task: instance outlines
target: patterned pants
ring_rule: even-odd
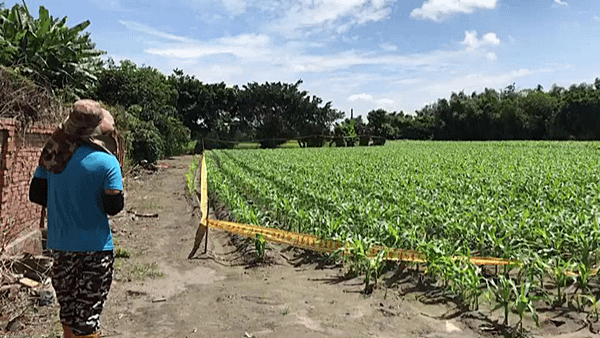
[[[100,315],[108,295],[112,279],[114,260],[114,255],[112,251],[92,252],[71,252],[53,250],[52,255],[54,260],[52,270],[53,277],[52,282],[60,307],[60,318],[63,325],[69,326],[76,335],[87,335],[98,331],[100,322]]]

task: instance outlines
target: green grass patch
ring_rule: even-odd
[[[117,247],[115,251],[115,258],[130,258],[131,256],[130,250],[125,248]]]
[[[195,140],[193,140],[188,142],[183,146],[182,150],[183,154],[185,154],[189,155],[194,154],[195,149],[197,141]]]
[[[115,279],[119,281],[142,281],[148,278],[153,279],[163,277],[164,273],[160,271],[157,263],[133,263],[127,262],[122,259],[117,259],[115,262]]]
[[[195,184],[195,177],[198,167],[200,164],[201,159],[201,155],[198,155],[193,157],[192,162],[186,174],[186,180],[188,191],[193,195],[196,189]]]

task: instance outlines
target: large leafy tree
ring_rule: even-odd
[[[178,116],[191,131],[195,137],[200,137],[231,138],[233,133],[239,129],[238,106],[238,87],[227,87],[225,83],[205,84],[195,77],[188,75],[184,75],[183,71],[176,69],[168,79],[169,84],[176,90],[177,94],[175,101]]]
[[[321,146],[323,143],[323,135],[328,135],[335,121],[344,118],[344,113],[336,109],[332,108],[332,103],[328,102],[322,105],[323,100],[316,96],[309,97],[304,91],[299,94],[306,95],[300,101],[299,108],[295,115],[290,116],[290,122],[293,132],[296,137],[309,137],[300,142],[300,146]]]
[[[584,83],[579,85],[573,85],[563,95],[561,104],[552,121],[552,125],[553,138],[562,139],[600,140],[600,90]],[[597,78],[595,83],[599,83]]]
[[[296,113],[299,109],[300,101],[297,95],[299,82],[294,85],[279,82],[259,84],[255,82],[243,86],[243,90],[240,94],[240,107],[241,115],[246,126],[250,129],[255,131],[256,137],[260,139],[261,147],[268,148],[275,147],[285,142],[285,139],[293,136],[289,123],[290,117]]]
[[[94,89],[94,97],[99,100],[114,105],[118,104],[126,108],[136,105],[141,107],[140,117],[144,120],[148,121],[153,119],[157,113],[158,114],[172,107],[176,97],[177,93],[168,82],[166,76],[156,69],[151,67],[146,66],[138,67],[134,62],[127,60],[122,60],[117,66],[111,58],[108,63],[99,76]]]
[[[128,60],[122,60],[118,66],[110,59],[99,76],[93,92],[93,97],[110,105],[124,107],[133,121],[131,122],[133,137],[133,158],[137,160],[146,159],[150,161],[163,155],[171,156],[180,153],[185,145],[190,139],[190,131],[179,118],[175,104],[177,92],[171,85],[164,74],[154,68],[145,66],[139,67],[134,63]]]
[[[239,107],[242,120],[246,127],[255,131],[256,135],[261,141],[261,147],[268,148],[275,147],[284,142],[287,138],[294,137],[321,134],[329,130],[335,120],[342,118],[343,114],[332,108],[330,101],[321,107],[322,99],[315,96],[311,98],[307,91],[301,91],[298,86],[303,82],[300,80],[293,84],[277,82],[260,84],[256,83],[250,83],[244,86],[240,93]]]
[[[527,95],[521,99],[521,104],[524,112],[526,112],[525,117],[525,131],[528,139],[544,139],[550,137],[551,122],[557,111],[558,107],[558,100],[539,88],[534,91],[529,91]]]
[[[393,129],[391,124],[392,116],[385,110],[383,109],[371,110],[367,115],[368,125],[368,130],[375,136],[387,138],[392,138],[392,133]]]
[[[67,27],[67,17],[60,19],[52,17],[44,6],[40,6],[38,19],[33,17],[25,3],[22,5],[16,4],[10,9],[6,8],[0,3],[0,64],[13,67],[19,72],[32,78],[38,83],[54,89],[70,88],[76,95],[84,95],[92,87],[101,69],[102,62],[99,56],[105,53],[96,49],[95,44],[91,41],[89,33],[83,32],[91,24],[88,20],[71,27]]]

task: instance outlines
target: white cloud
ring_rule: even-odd
[[[357,35],[350,37],[348,37],[344,35],[343,37],[342,35],[342,41],[346,43],[356,43],[358,41],[359,37]]]
[[[497,56],[496,54],[492,52],[488,52],[486,55],[486,57],[489,61],[493,61],[497,60]]]
[[[497,5],[497,0],[426,0],[420,8],[416,8],[410,13],[411,17],[418,19],[427,19],[435,21],[439,21],[455,13],[463,13],[468,14],[472,13],[477,9],[494,9]]]
[[[246,11],[247,7],[247,1],[245,0],[221,0],[223,5],[227,11],[228,11],[234,16],[236,16],[242,14]]]
[[[238,64],[251,65],[252,69],[269,65],[271,69],[292,74],[305,73],[328,73],[363,66],[384,66],[392,69],[417,70],[427,72],[433,72],[472,62],[478,59],[496,59],[495,54],[490,54],[489,48],[497,45],[501,42],[494,33],[488,33],[479,38],[476,32],[465,32],[465,40],[461,43],[467,47],[462,50],[436,50],[424,53],[408,54],[401,54],[394,51],[397,47],[393,45],[382,45],[388,52],[383,54],[372,50],[363,51],[357,50],[350,50],[327,54],[311,54],[310,49],[324,47],[322,43],[316,42],[294,41],[277,45],[265,34],[246,34],[230,37],[226,37],[205,41],[200,41],[188,39],[161,32],[139,24],[127,22],[129,28],[177,41],[177,43],[157,44],[143,50],[148,54],[179,59],[193,59],[198,61],[202,58],[204,62],[221,63],[234,62]]]
[[[355,94],[351,95],[348,99],[348,101],[354,102],[355,101],[373,101],[373,96],[365,93],[360,93],[362,94]]]
[[[340,24],[336,29],[335,27],[335,32],[339,34],[345,33],[349,31],[352,27],[352,24],[350,23]]]
[[[375,104],[377,108],[381,108],[383,107],[387,108],[391,107],[394,103],[394,100],[387,98],[375,99],[372,95],[364,93],[359,93],[361,94],[354,94],[350,96],[347,100],[354,103],[358,103],[358,102]]]
[[[594,21],[599,22],[600,22],[600,16],[596,15],[595,14],[592,18]]]
[[[249,82],[277,81],[294,82],[302,77],[309,92],[326,100],[333,100],[336,108],[347,111],[354,107],[357,113],[379,108],[390,110],[404,110],[421,107],[414,103],[433,99],[461,89],[462,82],[450,83],[446,88],[444,83],[434,86],[444,78],[448,81],[472,73],[479,76],[466,79],[474,84],[494,82],[483,73],[475,73],[489,67],[487,60],[495,61],[497,57],[493,49],[502,42],[494,32],[480,36],[474,31],[466,31],[462,43],[453,43],[454,48],[433,50],[420,53],[404,53],[391,43],[383,43],[374,49],[368,48],[360,49],[358,44],[347,50],[331,51],[328,39],[280,39],[266,34],[244,34],[205,40],[193,39],[175,35],[132,21],[121,21],[123,25],[143,36],[148,34],[161,39],[139,39],[143,44],[144,56],[139,56],[138,63],[155,64],[165,73],[177,67],[209,83],[224,81],[229,84],[242,85]],[[430,88],[432,92],[422,92],[421,88]],[[360,40],[364,38],[353,37],[346,40]],[[511,82],[499,81],[504,86]],[[481,90],[481,86],[475,86],[474,90]]]
[[[180,46],[157,48],[150,48],[145,50],[146,53],[183,59],[192,58],[196,59],[212,55],[227,54],[232,54],[239,58],[246,58],[263,57],[271,54],[270,40],[268,36],[255,34],[244,34],[233,37],[225,37],[203,43],[199,42],[187,43]]]
[[[296,2],[292,1],[283,9],[278,9],[281,15],[273,22],[269,24],[269,30],[273,32],[290,36],[295,36],[304,33],[310,33],[322,31],[333,31],[339,34],[347,31],[354,26],[382,20],[388,17],[391,12],[390,5],[397,0],[303,0]]]
[[[481,39],[478,39],[476,31],[465,31],[465,37],[461,44],[465,45],[468,50],[474,50],[479,48],[483,46],[496,46],[500,44],[500,40],[495,33],[488,33],[483,35]]]
[[[396,51],[398,48],[398,46],[394,44],[388,43],[384,43],[380,45],[381,49],[385,50],[386,51]]]
[[[377,103],[383,106],[388,106],[394,104],[394,101],[390,99],[385,98],[383,99],[377,100]]]
[[[554,0],[554,4],[561,6],[568,6],[569,4],[565,1],[558,0]]]
[[[267,31],[274,34],[289,37],[305,36],[315,33],[332,33],[341,34],[347,32],[353,27],[371,22],[380,21],[389,17],[391,13],[391,5],[398,0],[190,0],[196,10],[203,10],[215,3],[221,5],[233,18],[243,14],[250,13],[254,16],[268,18],[263,21],[260,28],[263,32]]]
[[[186,42],[190,40],[185,37],[178,36],[160,31],[147,25],[132,21],[119,20],[119,24],[120,23],[129,29],[146,34],[165,39],[182,42]]]

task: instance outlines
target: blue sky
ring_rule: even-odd
[[[88,30],[97,47],[116,60],[127,59],[157,68],[168,75],[177,67],[207,83],[222,82],[240,86],[249,82],[292,82],[303,79],[302,89],[333,103],[334,107],[348,113],[353,107],[355,115],[364,115],[372,109],[412,112],[437,99],[461,90],[481,92],[485,87],[500,89],[514,82],[518,88],[531,88],[540,84],[547,90],[555,83],[565,87],[583,82],[592,83],[600,74],[600,42],[600,1],[565,0],[233,0],[30,0],[26,2],[34,14],[42,4],[55,16],[67,16],[71,26],[85,20],[92,22]],[[16,1],[5,1],[11,7]]]

